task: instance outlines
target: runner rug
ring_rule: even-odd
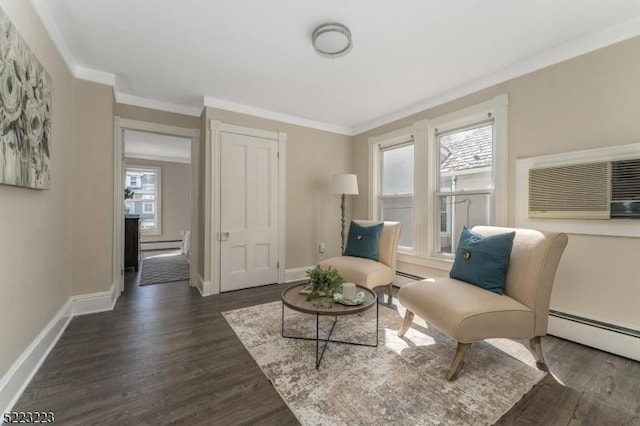
[[[173,252],[164,252],[146,257],[142,261],[142,268],[140,282],[140,286],[179,281],[190,280],[190,266],[185,256],[179,251]]]
[[[315,341],[281,338],[281,302],[274,302],[222,313],[231,327],[297,418],[304,425],[482,425],[494,423],[544,377],[545,373],[536,369],[534,359],[517,343],[500,339],[474,343],[469,353],[465,367],[457,381],[449,382],[444,378],[456,350],[456,342],[423,322],[415,322],[403,339],[396,336],[404,313],[401,307],[397,311],[381,305],[379,309],[379,344],[378,348],[329,343],[319,368],[315,370]],[[339,317],[332,339],[375,343],[375,307],[362,314]],[[285,308],[285,334],[315,337],[316,316],[301,313]],[[321,317],[320,333],[326,335],[333,317]]]

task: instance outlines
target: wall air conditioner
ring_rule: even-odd
[[[595,162],[540,168],[533,168],[529,170],[529,218],[581,219],[640,218],[640,159]]]
[[[632,159],[612,162],[612,188],[611,211],[611,218],[640,218],[640,159]]]

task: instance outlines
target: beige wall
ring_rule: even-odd
[[[74,80],[27,0],[0,0],[0,6],[51,77],[52,91],[52,120],[50,146],[51,152],[50,173],[51,183],[50,190],[44,191],[0,185],[0,300],[2,304],[2,320],[0,324],[0,380],[19,356],[69,299],[71,292],[71,261],[72,227],[71,218],[72,198],[74,130],[73,126],[74,102]]]
[[[315,265],[323,258],[338,255],[340,250],[340,200],[338,196],[329,194],[330,175],[337,173],[351,172],[353,161],[353,138],[351,137],[227,111],[207,107],[205,118],[207,129],[206,145],[210,146],[211,140],[208,129],[211,120],[217,120],[227,123],[273,131],[287,132],[286,198],[286,268],[290,269]],[[325,242],[328,251],[322,255],[317,251],[319,242]],[[201,185],[202,195],[206,195],[206,188]],[[204,240],[199,246],[204,253]]]
[[[127,119],[161,124],[187,128],[200,128],[200,118],[198,117],[175,113],[162,111],[141,107],[121,104],[117,103],[115,106],[115,115]]]
[[[638,142],[640,138],[640,85],[637,80],[640,73],[640,36],[520,77],[356,136],[355,165],[363,189],[354,206],[355,216],[363,216],[367,214],[368,138],[407,126],[417,120],[436,117],[489,99],[501,93],[509,94],[509,207],[509,223],[515,224],[515,160],[519,158]],[[637,267],[640,257],[640,239],[572,235],[557,274],[551,303],[558,309],[612,321],[640,326],[637,305],[640,295]],[[418,267],[425,276],[433,272]]]
[[[128,166],[132,165],[137,166],[151,166],[161,168],[161,234],[142,236],[141,242],[160,241],[182,240],[182,232],[190,230],[191,213],[190,192],[191,166],[183,163],[159,161],[131,158],[125,158],[125,164]]]
[[[72,294],[76,295],[107,291],[114,282],[113,271],[113,187],[114,183],[113,170],[113,118],[114,104],[112,87],[82,80],[76,80],[75,107],[75,145],[72,187],[73,193]]]

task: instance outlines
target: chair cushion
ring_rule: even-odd
[[[354,221],[351,221],[348,236],[347,243],[344,255],[370,259],[375,261],[379,261],[379,247],[380,237],[383,227],[383,223],[367,226],[363,226]]]
[[[392,282],[394,277],[394,273],[392,269],[385,264],[368,259],[358,257],[346,256],[340,256],[327,259],[318,264],[325,269],[330,266],[339,271],[346,282],[352,282],[358,285],[369,288],[373,288],[388,284]]]
[[[461,233],[453,265],[450,272],[450,277],[465,281],[490,291],[500,294],[504,294],[505,279],[515,236],[515,232],[511,232],[487,236],[480,235],[464,227]]]
[[[535,317],[532,310],[508,296],[486,291],[479,287],[451,278],[433,278],[406,284],[399,291],[398,297],[401,304],[427,322],[461,342],[468,343],[488,338],[503,338],[526,339],[534,337]]]

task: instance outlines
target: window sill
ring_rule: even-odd
[[[439,258],[433,257],[420,257],[413,254],[408,253],[398,252],[397,259],[398,261],[415,265],[417,265],[448,272],[451,268],[453,261],[452,259]]]

